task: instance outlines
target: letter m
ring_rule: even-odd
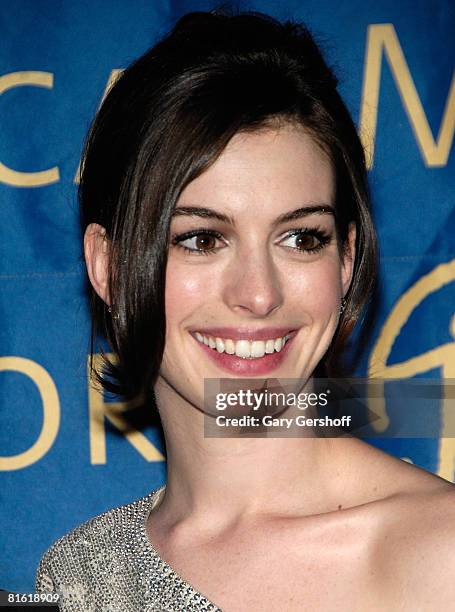
[[[397,36],[394,26],[390,24],[373,24],[368,28],[360,119],[360,136],[366,152],[367,164],[369,169],[373,164],[381,74],[382,60],[383,54],[386,56],[395,82],[426,165],[430,167],[440,167],[446,165],[452,144],[455,127],[455,80],[453,76],[442,118],[438,135],[435,141]]]

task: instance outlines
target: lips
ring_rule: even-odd
[[[207,335],[203,335],[196,331],[194,335],[199,342],[206,345],[220,353],[234,354],[243,358],[258,358],[262,357],[267,353],[280,352],[285,345],[289,337],[288,335],[282,337],[264,340],[235,340],[228,338],[215,337]]]
[[[267,340],[274,338],[287,337],[286,341],[278,351],[267,353],[260,357],[243,357],[225,352],[220,352],[213,347],[208,346],[197,339],[195,329],[191,334],[199,347],[218,367],[228,372],[239,375],[264,375],[278,368],[286,357],[293,342],[293,339],[298,330],[280,327],[259,330],[249,330],[234,328],[214,328],[199,330],[196,333],[219,338],[228,338],[232,340],[251,340],[254,346],[254,341]]]

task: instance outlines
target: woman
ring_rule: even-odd
[[[313,378],[337,373],[342,348],[371,293],[376,266],[375,236],[370,213],[363,152],[354,125],[336,89],[336,80],[304,26],[279,23],[265,16],[194,13],[181,18],[172,33],[126,70],[106,98],[90,132],[85,152],[80,193],[86,264],[91,285],[94,327],[104,332],[118,358],[100,378],[104,386],[129,398],[154,396],[166,437],[168,484],[140,500],[92,519],[56,542],[43,557],[37,575],[37,591],[60,590],[62,610],[262,610],[448,610],[455,602],[453,537],[454,485],[351,437],[205,437],[204,426],[217,413],[204,395],[204,379],[296,379],[310,389]]]

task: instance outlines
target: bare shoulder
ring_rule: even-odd
[[[418,609],[427,610],[450,606],[451,610],[455,603],[455,485],[425,472],[420,473],[410,470],[408,482],[405,477],[402,489],[378,504],[378,526],[374,549],[374,566],[377,572],[377,576],[385,594],[389,594],[394,601],[399,600],[411,605],[418,604]]]

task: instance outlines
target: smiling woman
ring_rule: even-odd
[[[212,165],[184,188],[177,202],[171,225],[171,247],[167,264],[166,297],[167,338],[159,377],[196,405],[203,405],[204,378],[217,378],[223,372],[240,375],[263,376],[270,374],[306,380],[314,370],[331,343],[339,321],[339,303],[348,290],[353,270],[355,227],[353,222],[349,242],[344,248],[345,261],[340,258],[335,221],[335,180],[329,157],[298,124],[282,122],[277,124],[269,123],[252,131],[237,133]],[[159,380],[155,392],[165,394],[165,388]],[[194,355],[187,363],[182,361],[181,354]],[[185,381],[189,379],[194,381],[190,388]]]
[[[334,174],[328,156],[298,124],[287,123],[267,124],[261,128],[236,134],[213,164],[183,190],[177,202],[171,226],[171,248],[168,261],[166,287],[167,340],[160,374],[168,381],[172,372],[181,393],[188,396],[180,387],[187,377],[174,375],[183,367],[181,353],[194,354],[193,371],[188,373],[190,380],[198,381],[198,396],[191,396],[191,402],[202,405],[204,378],[220,377],[220,369],[232,374],[253,375],[281,374],[291,378],[308,378],[328,348],[336,330],[341,299],[348,291],[353,269],[355,230],[353,222],[344,262],[339,256],[338,241],[334,219],[336,194]],[[207,358],[202,362],[196,358],[203,353]]]
[[[377,267],[376,237],[371,218],[363,150],[352,121],[337,91],[337,82],[305,26],[279,22],[260,14],[228,15],[214,12],[186,14],[167,37],[127,68],[108,94],[91,128],[85,151],[80,188],[81,215],[94,325],[93,336],[102,331],[118,359],[96,374],[104,387],[129,399],[141,395],[159,412],[166,442],[168,483],[145,497],[92,519],[58,540],[43,557],[37,573],[37,590],[61,592],[61,610],[160,611],[384,610],[447,609],[455,602],[453,540],[455,505],[452,485],[354,438],[205,436],[203,425],[217,414],[205,395],[204,379],[293,379],[295,390],[311,391],[314,378],[339,374],[342,349],[371,295]],[[291,405],[270,422],[288,425],[299,411]]]

